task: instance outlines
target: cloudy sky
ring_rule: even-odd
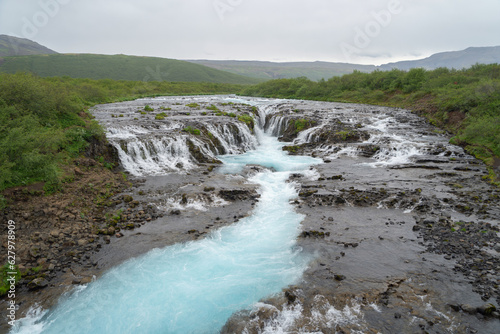
[[[471,46],[500,46],[500,0],[494,0],[239,0],[0,0],[0,33],[30,39],[61,53],[82,53],[123,54],[183,59],[221,59],[282,61],[326,61],[377,64],[400,60],[422,58],[438,52],[464,49]]]

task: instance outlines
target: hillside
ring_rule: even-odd
[[[438,53],[424,59],[412,61],[403,61],[381,65],[379,69],[386,70],[396,69],[405,70],[413,68],[423,68],[430,70],[442,67],[460,69],[467,68],[475,64],[487,64],[500,63],[500,46],[493,47],[471,47],[464,50]]]
[[[287,79],[301,77],[306,77],[311,80],[315,81],[351,73],[355,70],[362,72],[371,72],[375,70],[388,70],[395,69],[408,70],[412,68],[424,68],[430,70],[442,67],[453,68],[458,69],[467,68],[477,63],[482,64],[487,64],[500,63],[500,46],[494,47],[473,47],[460,51],[455,51],[438,53],[424,59],[411,61],[406,61],[384,64],[379,66],[331,62],[296,62],[280,63],[260,61],[238,61],[230,60],[226,61],[212,60],[186,60],[190,62],[203,65],[237,74],[244,75],[250,77],[264,79]]]
[[[272,79],[304,77],[314,80],[327,79],[334,76],[339,76],[351,73],[355,70],[366,72],[374,71],[376,67],[372,65],[364,65],[344,63],[322,62],[318,61],[314,62],[295,62],[281,63],[261,61],[239,61],[231,60],[227,61],[209,60],[187,60],[187,61],[245,76],[267,80]]]
[[[30,40],[6,35],[0,35],[0,57],[15,56],[29,55],[52,54],[58,53],[48,48]]]
[[[67,76],[74,78],[105,79],[139,81],[202,82],[241,84],[253,84],[263,81],[226,72],[200,65],[178,60],[150,57],[143,57],[119,55],[73,54],[54,54],[52,55],[42,55],[7,57],[0,60],[0,72],[11,73],[29,71],[42,77]]]

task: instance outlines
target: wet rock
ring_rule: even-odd
[[[254,191],[247,190],[243,189],[239,189],[227,190],[223,189],[218,192],[218,195],[223,199],[228,201],[245,200],[255,198],[256,193],[255,195]]]
[[[380,150],[380,146],[372,144],[366,144],[358,146],[357,150],[358,150],[360,156],[361,156],[369,158],[373,156]]]
[[[285,296],[288,302],[288,304],[292,304],[296,301],[297,297],[294,293],[294,292],[290,290],[286,290],[285,292]]]
[[[472,305],[466,304],[462,304],[461,307],[462,311],[469,314],[475,314],[477,312],[477,308],[470,306]]]
[[[302,197],[307,197],[311,196],[319,191],[317,190],[305,190],[300,192],[299,191],[299,196]]]
[[[330,236],[330,232],[326,232],[320,231],[313,230],[309,231],[303,231],[300,235],[299,237],[304,238],[309,238],[307,237],[316,238],[325,238],[325,236]]]
[[[334,279],[338,281],[342,281],[346,279],[346,276],[339,274],[335,274],[334,277]]]
[[[499,252],[500,254],[500,243],[496,243],[498,244],[494,244],[496,245],[493,247],[495,251]]]
[[[496,311],[496,307],[493,304],[489,303],[491,304],[486,304],[481,306],[477,308],[477,312],[481,314],[486,316],[490,316]]]
[[[28,283],[28,287],[30,290],[34,290],[44,288],[48,286],[48,281],[44,278],[41,277],[33,279],[31,282]]]

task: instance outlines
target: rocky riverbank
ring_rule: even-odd
[[[499,326],[500,274],[500,190],[487,183],[485,166],[448,142],[447,135],[410,112],[392,108],[306,101],[241,100],[224,97],[181,97],[143,100],[100,106],[93,111],[96,117],[108,130],[108,137],[119,157],[126,174],[109,171],[102,162],[89,158],[77,160],[63,193],[47,197],[33,189],[15,190],[9,195],[13,202],[2,218],[15,220],[18,227],[20,268],[24,275],[19,288],[19,315],[36,303],[48,307],[73,286],[86,283],[106,270],[132,257],[139,256],[154,248],[203,238],[210,231],[235,222],[248,215],[259,198],[255,185],[247,183],[247,177],[260,167],[250,166],[237,176],[217,173],[219,154],[239,154],[256,146],[253,128],[259,124],[289,144],[283,148],[290,153],[322,158],[324,162],[310,170],[314,177],[294,173],[288,181],[296,183],[299,195],[294,202],[297,211],[305,216],[297,243],[312,259],[302,281],[261,302],[252,310],[236,314],[226,324],[223,333],[297,332],[350,333],[497,333]]]
[[[141,255],[154,248],[203,238],[211,230],[236,222],[251,211],[259,196],[254,185],[247,184],[245,177],[227,178],[213,171],[221,164],[214,157],[217,151],[224,152],[224,149],[244,149],[252,142],[244,142],[244,137],[238,137],[238,129],[230,128],[235,136],[235,147],[229,147],[219,138],[218,134],[212,135],[206,127],[202,128],[203,136],[181,130],[193,125],[198,129],[202,123],[188,116],[194,107],[178,106],[179,110],[178,118],[192,119],[185,126],[175,131],[192,138],[187,153],[188,159],[175,162],[174,169],[162,175],[143,177],[131,175],[119,159],[120,149],[104,143],[96,143],[86,155],[67,166],[61,191],[53,195],[45,195],[42,184],[6,190],[5,195],[9,202],[8,207],[1,212],[2,220],[16,222],[16,260],[21,276],[16,291],[17,319],[24,317],[33,306],[48,310],[64,293],[72,291],[73,287],[90,282],[108,269],[130,258]],[[143,115],[151,123],[162,124],[162,119],[156,115],[167,111],[162,109],[148,115],[134,108],[134,114]],[[209,157],[195,144],[201,138],[214,151]],[[3,238],[0,262],[6,263],[7,238]],[[6,319],[7,299],[5,295],[0,313],[1,319]],[[250,129],[254,123],[245,124],[248,119],[242,117],[238,123]],[[0,333],[7,332],[10,326],[2,321]],[[106,111],[106,117],[113,119],[119,116]],[[222,115],[224,119],[234,120],[233,115]],[[217,117],[218,123],[225,123]],[[6,224],[4,230],[6,236],[7,228]]]
[[[283,148],[291,154],[304,154],[323,158],[326,163],[314,167],[318,174],[316,181],[306,181],[299,175],[293,175],[290,181],[300,183],[299,197],[295,202],[297,211],[306,215],[298,244],[308,253],[315,255],[301,283],[283,290],[282,294],[265,301],[254,309],[234,316],[225,326],[223,333],[290,331],[352,333],[356,332],[371,333],[496,333],[500,327],[498,307],[500,300],[500,242],[499,233],[500,211],[499,202],[500,190],[483,180],[488,173],[484,165],[463,153],[460,148],[448,145],[445,135],[408,111],[365,106],[299,102],[280,104],[278,112],[268,117],[268,124],[282,139],[294,143]]]

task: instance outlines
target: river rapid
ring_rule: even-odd
[[[262,99],[228,96],[197,96],[144,99],[95,107],[92,114],[106,127],[108,139],[118,152],[124,170],[141,184],[130,194],[165,212],[165,216],[114,239],[94,258],[101,268],[97,280],[67,292],[53,308],[46,310],[33,308],[28,316],[18,321],[11,333],[467,333],[499,333],[498,313],[500,272],[499,191],[481,178],[488,173],[484,165],[449,143],[446,135],[409,111],[382,107],[320,102]],[[155,111],[144,111],[147,104]]]

